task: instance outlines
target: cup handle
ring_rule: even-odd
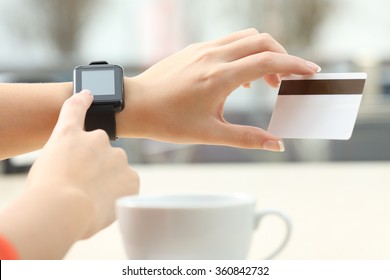
[[[280,211],[275,209],[266,209],[256,213],[254,227],[255,230],[259,225],[260,221],[264,216],[271,215],[275,215],[279,217],[285,222],[286,228],[286,233],[285,238],[284,238],[282,243],[276,248],[274,252],[273,252],[266,258],[264,259],[268,260],[272,259],[280,253],[284,248],[287,244],[290,238],[292,229],[292,224],[290,219],[287,215]]]

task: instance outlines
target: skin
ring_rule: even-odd
[[[105,132],[101,130],[85,132],[83,128],[86,112],[94,98],[87,90],[72,96],[73,83],[49,83],[45,84],[0,84],[0,158],[6,158],[42,148],[41,154],[30,170],[26,183],[26,191],[6,209],[0,213],[0,233],[11,241],[22,259],[61,259],[76,241],[87,238],[112,223],[115,218],[115,200],[122,196],[139,193],[139,175],[127,165],[127,157],[123,150],[112,147]],[[225,101],[232,92],[240,86],[249,87],[251,82],[261,78],[272,87],[278,87],[283,75],[293,74],[310,75],[321,70],[318,66],[301,58],[288,55],[284,48],[268,34],[260,34],[253,28],[228,35],[218,40],[192,45],[158,63],[136,77],[125,77],[125,109],[117,115],[117,132],[119,137],[129,137],[147,138],[176,143],[197,143],[276,151],[284,151],[282,140],[260,128],[230,124],[224,118],[223,114]]]

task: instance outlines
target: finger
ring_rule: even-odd
[[[56,127],[58,126],[60,127],[65,125],[69,125],[78,128],[83,129],[85,120],[86,112],[92,103],[93,99],[91,92],[87,90],[84,90],[79,93],[72,96],[67,100],[65,102],[62,107]]]
[[[272,87],[276,87],[275,88],[279,86],[281,82],[281,78],[279,74],[269,74],[264,76],[264,79],[267,83],[269,85]]]
[[[227,123],[223,123],[219,128],[215,130],[216,134],[215,137],[224,145],[235,147],[254,149],[261,149],[278,152],[284,152],[284,146],[283,141],[279,138],[267,132],[260,128],[249,126],[244,126]]]
[[[270,74],[289,74],[310,75],[317,72],[321,69],[315,64],[298,57],[274,52],[265,52],[250,56],[225,64],[222,70],[229,75],[232,88],[236,88],[243,84],[250,82]]]
[[[263,52],[268,51],[280,53],[287,54],[287,52],[280,43],[277,42],[273,37],[266,33],[258,34],[257,35],[249,36],[233,42],[227,45],[223,46],[219,52],[222,55],[224,60],[228,62],[243,58],[252,55]]]
[[[246,37],[255,35],[260,33],[255,29],[253,28],[249,28],[251,29],[246,29],[241,31],[235,32],[224,37],[210,42],[210,45],[216,47],[226,45]]]

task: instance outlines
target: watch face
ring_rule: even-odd
[[[74,93],[77,93],[84,89],[90,90],[94,96],[94,104],[113,104],[118,112],[124,107],[123,93],[123,69],[120,65],[102,64],[100,65],[93,65],[79,66],[74,69]]]
[[[113,69],[108,70],[81,71],[81,87],[84,89],[88,89],[95,95],[115,95],[115,73]]]

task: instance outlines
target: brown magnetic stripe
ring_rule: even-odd
[[[362,90],[364,86],[365,80],[363,79],[341,79],[339,80],[283,80],[279,91],[279,95],[310,95],[333,94],[362,94]]]

